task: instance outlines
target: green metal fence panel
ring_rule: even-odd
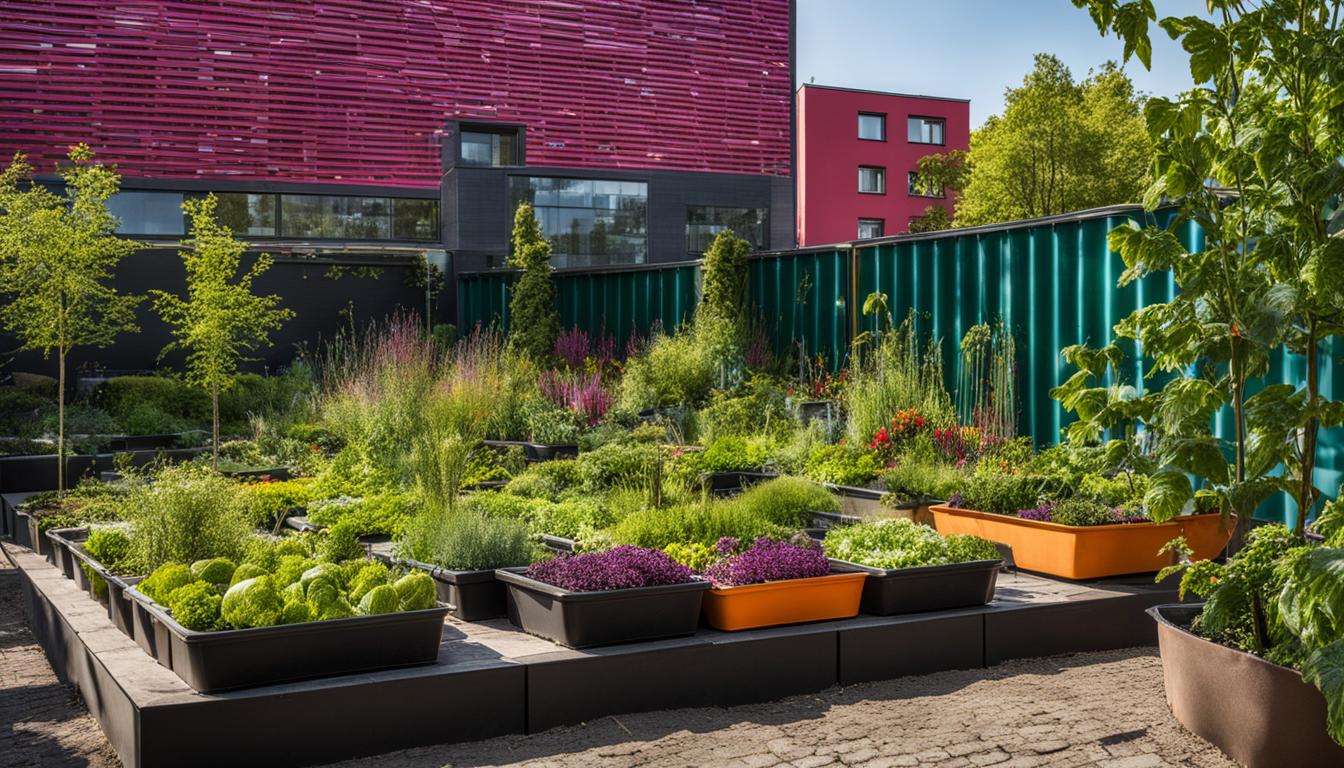
[[[808,358],[820,355],[833,367],[842,365],[851,341],[849,322],[850,280],[850,252],[843,248],[767,254],[754,258],[749,265],[749,300],[753,310],[760,314],[770,332],[776,353],[789,356],[802,352]]]
[[[579,327],[595,338],[600,334],[612,336],[622,349],[634,334],[646,335],[655,324],[671,330],[690,318],[698,299],[698,267],[693,262],[628,269],[556,271],[555,276],[557,306],[563,328]],[[459,274],[457,282],[459,327],[465,331],[478,326],[496,326],[507,330],[509,322],[508,306],[511,288],[518,272],[510,270]]]

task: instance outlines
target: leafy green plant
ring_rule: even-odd
[[[784,476],[772,479],[750,487],[741,494],[725,502],[742,510],[749,515],[758,516],[778,525],[797,530],[809,524],[811,512],[839,512],[839,503],[834,494],[810,481],[800,478]]]
[[[883,294],[873,294],[865,303],[865,314],[875,316],[878,328],[876,333],[866,331],[855,340],[850,376],[844,395],[849,441],[866,445],[878,430],[889,426],[898,412],[914,408],[933,426],[955,423],[955,412],[944,383],[941,344],[939,339],[925,339],[918,332],[915,316],[913,312],[898,326],[894,326]]]
[[[1090,526],[1111,524],[1117,522],[1113,508],[1095,500],[1078,497],[1075,497],[1059,501],[1051,505],[1051,522],[1072,526]]]
[[[770,444],[768,439],[734,437],[722,437],[709,444],[703,452],[685,454],[684,459],[696,472],[760,471],[768,461]]]
[[[640,352],[627,360],[620,385],[619,407],[636,412],[646,409],[684,405],[698,408],[708,398],[715,385],[717,374],[715,360],[708,350],[698,342],[697,335],[688,329],[674,334],[656,333]]]
[[[128,566],[141,573],[146,573],[168,562],[190,562],[217,557],[239,559],[252,530],[235,482],[188,465],[164,468],[149,482],[132,487],[122,503],[122,517],[130,523],[130,552],[127,558]]]
[[[892,502],[920,501],[925,499],[946,500],[951,497],[965,481],[966,476],[965,472],[945,463],[935,463],[910,460],[901,460],[893,467],[884,472],[881,477],[887,488]]]
[[[838,444],[820,444],[815,446],[806,463],[805,472],[806,476],[818,482],[828,482],[840,485],[864,487],[874,480],[882,467],[876,453],[851,443]]]
[[[543,235],[531,203],[522,203],[515,212],[513,230],[513,249],[508,261],[510,266],[524,271],[512,287],[510,303],[510,323],[509,344],[511,348],[539,362],[550,358],[559,330],[559,319],[550,262],[551,246]]]
[[[761,537],[785,537],[792,531],[774,523],[754,509],[722,502],[704,502],[677,506],[662,510],[649,510],[634,512],[618,523],[610,531],[610,538],[615,543],[660,549],[672,544],[689,544],[698,543],[711,546],[721,538],[731,537],[750,542]]]
[[[384,534],[396,534],[407,519],[416,515],[421,510],[422,502],[414,493],[395,491],[386,491],[362,498],[342,497],[312,501],[308,508],[308,518],[314,525],[333,527],[343,522],[353,530],[357,536]]]
[[[119,334],[138,330],[134,314],[141,297],[119,294],[111,283],[118,262],[144,245],[115,235],[118,220],[107,211],[106,203],[119,190],[120,178],[114,169],[93,161],[94,153],[82,142],[69,151],[70,164],[59,170],[66,187],[63,197],[33,179],[34,170],[22,153],[16,153],[9,166],[0,173],[0,285],[9,300],[0,304],[0,324],[17,336],[22,349],[40,351],[46,356],[57,354],[57,454],[63,458],[58,462],[57,491],[65,491],[65,456],[66,360],[71,349],[82,346],[107,347]]]
[[[454,570],[479,570],[526,565],[533,561],[534,549],[525,526],[517,520],[485,516],[469,512],[461,512],[454,514],[424,514],[409,520],[394,546],[397,556]]]
[[[270,255],[261,253],[246,272],[239,272],[247,245],[235,239],[232,230],[216,218],[217,198],[212,194],[200,199],[188,199],[182,206],[192,222],[190,238],[185,241],[188,250],[179,251],[187,273],[187,299],[158,290],[152,292],[156,311],[173,330],[174,340],[164,350],[185,350],[188,381],[209,391],[211,400],[212,453],[217,467],[220,436],[220,393],[234,386],[238,366],[247,352],[261,345],[269,345],[269,334],[293,316],[293,312],[280,306],[279,295],[260,296],[253,293],[253,282],[271,267]]]
[[[1021,473],[1004,473],[986,469],[982,469],[968,475],[954,496],[958,507],[984,512],[1011,515],[1021,510],[1034,508],[1044,499],[1052,498],[1058,495],[1060,488],[1058,481],[1046,476]]]
[[[294,510],[306,507],[309,502],[313,500],[313,480],[309,478],[297,478],[289,480],[280,481],[245,483],[238,488],[241,504],[249,521],[253,527],[268,530],[275,530],[287,514]]]
[[[577,472],[584,488],[589,491],[598,491],[620,486],[646,487],[653,482],[663,459],[659,446],[645,443],[625,442],[611,442],[592,451],[581,453],[577,461]]]
[[[760,434],[782,437],[791,433],[798,423],[789,409],[783,388],[767,376],[755,375],[743,386],[740,392],[715,391],[708,405],[698,414],[699,434],[701,439],[709,443],[720,437],[747,437]]]
[[[956,536],[944,537],[931,528],[903,519],[882,519],[842,527],[828,532],[822,543],[827,556],[876,568],[894,569],[942,565],[975,560],[997,560],[1001,557],[996,547],[990,542],[974,536]]]

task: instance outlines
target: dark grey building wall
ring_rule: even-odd
[[[454,267],[457,272],[501,267],[508,248],[512,222],[508,196],[508,176],[515,175],[642,181],[648,183],[648,263],[682,261],[697,256],[686,252],[686,212],[691,205],[769,208],[769,250],[786,249],[794,246],[793,181],[789,178],[750,175],[646,170],[616,170],[532,167],[483,168],[458,166],[449,169],[443,178],[442,208],[445,247],[454,253]]]

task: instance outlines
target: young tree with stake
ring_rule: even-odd
[[[70,164],[59,169],[65,184],[65,195],[58,194],[33,181],[33,168],[20,153],[0,175],[0,289],[9,299],[0,308],[0,324],[18,337],[24,350],[40,350],[48,358],[54,351],[58,364],[58,428],[57,433],[58,491],[65,491],[65,418],[66,360],[71,349],[81,346],[107,347],[122,331],[136,331],[135,308],[142,297],[119,294],[111,284],[117,264],[143,244],[116,236],[117,219],[108,212],[106,202],[119,188],[120,178],[115,169],[93,162],[94,152],[81,143],[69,151]]]
[[[234,385],[238,365],[249,350],[269,342],[268,334],[293,316],[293,312],[280,306],[279,295],[257,296],[252,291],[253,281],[270,268],[273,259],[267,254],[260,254],[247,272],[240,272],[242,257],[248,245],[235,239],[231,230],[216,219],[217,198],[212,194],[205,198],[186,201],[182,206],[192,221],[192,237],[183,243],[189,248],[180,252],[187,274],[187,299],[161,291],[153,291],[155,309],[173,329],[174,340],[163,351],[182,349],[187,353],[187,380],[209,391],[212,404],[212,466],[218,469],[220,393]]]

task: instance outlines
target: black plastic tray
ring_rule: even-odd
[[[576,541],[568,538],[546,534],[542,534],[540,537],[542,545],[550,550],[564,554],[570,554],[574,553],[576,545]]]
[[[472,622],[507,617],[507,599],[505,585],[496,579],[494,569],[469,571],[452,570],[414,560],[395,557],[375,552],[373,557],[387,563],[424,571],[434,579],[439,601],[447,606],[451,615],[461,620]]]
[[[985,605],[993,599],[998,573],[1003,564],[1002,560],[976,561],[946,565],[895,569],[880,569],[831,558],[832,570],[842,572],[862,572],[867,574],[861,600],[861,611],[872,615],[887,615],[944,610]]]
[[[739,492],[756,483],[762,482],[777,477],[776,473],[755,470],[706,472],[698,474],[698,478],[702,487],[715,494],[729,494]]]
[[[569,647],[578,648],[653,640],[694,634],[698,627],[703,595],[711,587],[708,582],[699,581],[683,584],[592,592],[572,592],[525,577],[522,568],[496,570],[496,577],[506,584],[508,592],[508,615],[511,622],[529,633]]]
[[[301,680],[434,663],[438,657],[447,607],[269,627],[211,632],[194,632],[179,625],[164,608],[132,587],[125,593],[150,616],[160,643],[168,645],[167,654],[170,669],[198,692],[215,692]],[[156,657],[163,661],[161,647]]]
[[[134,638],[134,606],[125,593],[128,586],[141,580],[138,576],[128,579],[113,573],[85,551],[84,545],[89,533],[87,528],[48,530],[46,534],[51,546],[56,565],[82,588],[89,592],[90,596],[107,607],[109,618],[116,627],[129,637]],[[92,581],[81,565],[85,566],[106,583],[105,593],[99,597]]]
[[[483,445],[501,450],[506,450],[511,447],[522,447],[526,460],[536,462],[567,458],[577,458],[579,451],[577,444],[548,444],[525,441],[499,440],[482,440]]]

